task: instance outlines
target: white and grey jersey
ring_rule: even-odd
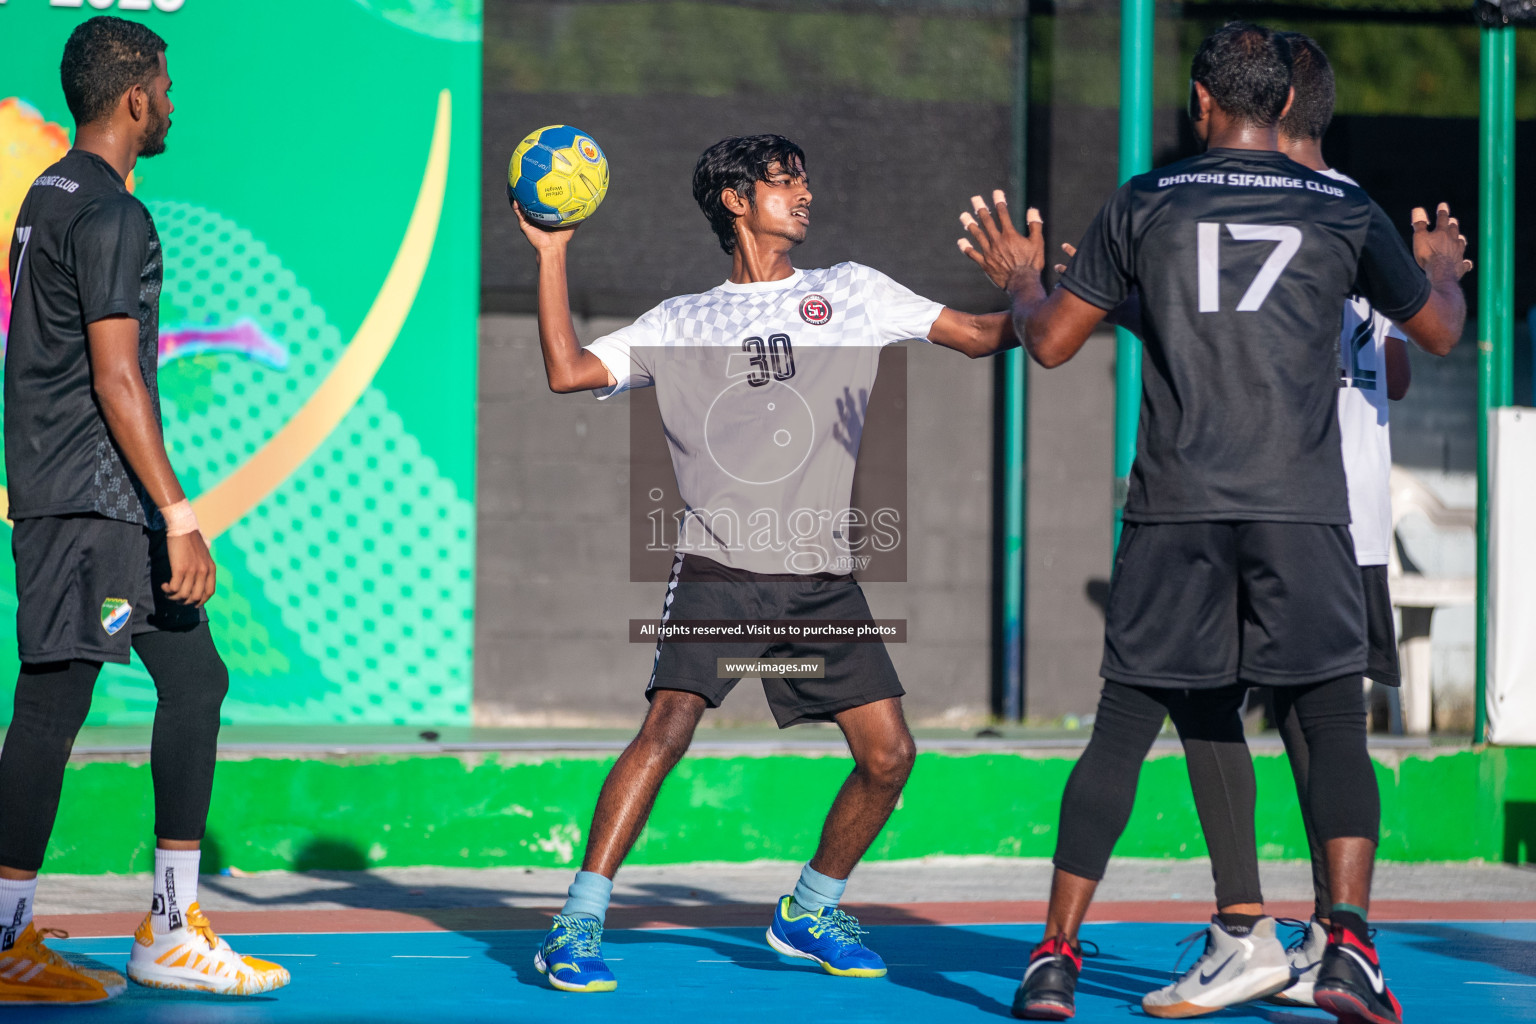
[[[1351,517],[1350,528],[1360,566],[1387,565],[1393,536],[1390,490],[1391,452],[1385,347],[1388,338],[1404,339],[1404,334],[1390,320],[1374,310],[1367,299],[1355,295],[1345,304],[1340,337],[1340,389],[1338,414]],[[1355,181],[1337,170],[1324,168],[1321,173],[1353,186]]]
[[[678,550],[704,555],[731,567],[758,573],[847,573],[853,564],[848,544],[849,529],[868,527],[851,508],[853,474],[862,436],[863,418],[883,346],[911,338],[926,339],[943,306],[918,296],[872,268],[846,262],[827,269],[800,271],[780,281],[745,284],[725,283],[705,293],[670,298],[632,324],[587,346],[607,367],[617,383],[596,393],[601,399],[632,388],[655,387],[677,483],[687,511],[679,530]]]

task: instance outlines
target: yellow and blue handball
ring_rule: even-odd
[[[569,125],[553,125],[538,129],[523,139],[512,155],[508,176],[508,200],[515,200],[530,220],[547,228],[577,224],[591,215],[603,201],[609,185],[608,162],[600,147],[589,135]]]

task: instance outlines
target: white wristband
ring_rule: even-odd
[[[168,537],[176,537],[200,531],[198,522],[190,501],[185,499],[159,510],[164,518]]]

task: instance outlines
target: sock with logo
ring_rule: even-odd
[[[565,915],[583,914],[603,922],[609,905],[614,884],[612,880],[594,872],[579,870],[568,890],[568,898],[560,912]]]
[[[1223,928],[1230,934],[1236,937],[1243,937],[1248,935],[1264,915],[1253,915],[1224,912],[1217,913],[1217,918]]]
[[[155,865],[150,916],[152,930],[157,934],[163,934],[184,926],[188,908],[198,900],[198,880],[200,861],[200,850],[169,850],[156,848],[155,853]]]
[[[791,913],[797,914],[807,912],[814,913],[822,909],[835,909],[843,895],[847,884],[847,879],[835,879],[818,872],[809,863],[803,868],[792,895]]]
[[[1364,909],[1350,904],[1335,903],[1330,914],[1331,923],[1348,931],[1362,944],[1368,948],[1373,947]]]
[[[18,880],[0,879],[0,951],[10,949],[26,926],[32,920],[37,880],[35,876],[28,880]]]

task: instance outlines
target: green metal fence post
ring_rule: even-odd
[[[1004,720],[1019,721],[1024,715],[1024,667],[1026,484],[1027,462],[1027,356],[1021,347],[1005,353],[1001,370],[1003,377],[1003,523],[1001,609],[1001,712]],[[1015,64],[1011,198],[1018,212],[1027,209],[1027,171],[1029,80],[1029,16],[1027,11],[1016,18],[1014,36]]]
[[[1489,432],[1492,409],[1512,403],[1513,371],[1513,196],[1515,53],[1514,27],[1483,27],[1481,34],[1479,239],[1475,257],[1479,266],[1478,323],[1478,464],[1476,654],[1474,742],[1484,742],[1486,735],[1486,701],[1489,664],[1490,496]]]
[[[1119,159],[1119,178],[1122,182],[1151,168],[1152,105],[1153,101],[1154,0],[1122,0]],[[1134,459],[1141,397],[1141,342],[1127,330],[1117,329],[1116,362],[1116,399],[1114,485],[1114,544],[1118,547],[1129,473]]]

